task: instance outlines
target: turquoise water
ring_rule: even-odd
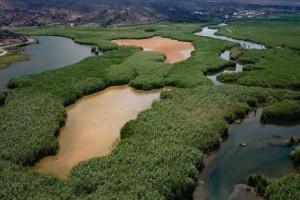
[[[50,36],[39,36],[35,37],[39,40],[39,44],[28,45],[22,53],[28,56],[30,60],[19,62],[15,62],[4,68],[0,70],[0,91],[6,90],[7,84],[11,78],[23,75],[42,72],[58,68],[75,63],[87,57],[92,55],[90,46],[86,45],[81,45],[76,43],[72,40],[67,38],[62,37]]]

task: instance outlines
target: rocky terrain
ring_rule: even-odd
[[[176,0],[116,0],[112,1],[106,0],[87,0],[85,1],[75,0],[3,0],[0,3],[0,27],[20,27],[63,24],[86,26],[97,25],[105,26],[116,25],[130,25],[150,23],[162,21],[191,22],[199,22],[214,19],[223,19],[233,15],[234,13],[252,11],[259,11],[259,13],[292,13],[300,10],[300,5],[299,0],[269,0],[261,1],[255,0],[251,1],[247,0],[217,0],[213,1],[205,0],[188,0],[184,1]]]
[[[22,43],[27,42],[27,38],[22,35],[18,34],[5,30],[1,30],[0,33],[0,47],[9,45],[18,44]]]

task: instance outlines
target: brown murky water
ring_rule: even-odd
[[[191,52],[195,49],[193,45],[189,42],[183,42],[166,38],[158,37],[154,37],[152,38],[135,40],[137,39],[125,39],[113,40],[112,42],[116,43],[120,45],[133,45],[138,46],[144,48],[145,51],[157,51],[163,53],[167,56],[167,61],[170,63],[174,63],[179,62],[185,60],[191,56]]]
[[[66,121],[66,125],[62,128],[58,138],[60,147],[56,156],[49,156],[44,158],[34,165],[34,169],[41,172],[46,172],[55,174],[63,178],[67,177],[70,170],[74,165],[81,161],[96,157],[104,156],[110,153],[120,138],[120,130],[126,122],[137,117],[138,113],[148,108],[150,108],[153,101],[159,98],[160,94],[164,89],[160,89],[148,91],[142,91],[136,90],[127,86],[117,86],[113,87],[110,87],[100,92],[84,97],[71,106],[67,107],[68,116]]]

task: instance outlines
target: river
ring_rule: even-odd
[[[239,43],[241,47],[245,48],[246,49],[265,49],[267,48],[263,45],[248,41],[240,40],[235,39],[224,36],[215,35],[218,31],[218,29],[211,29],[207,27],[205,27],[199,32],[195,33],[195,35],[200,36],[209,37],[217,39],[224,40],[232,42]],[[241,64],[237,63],[235,69],[226,69],[219,72],[207,75],[207,76],[214,84],[215,85],[219,86],[224,84],[222,83],[217,80],[217,76],[222,73],[228,73],[241,72],[243,71],[243,67]],[[231,51],[227,50],[226,51],[220,54],[220,58],[221,58],[227,61],[230,61],[230,52]]]
[[[204,199],[209,200],[223,200],[227,199],[244,200],[251,200],[260,199],[252,193],[246,191],[245,187],[239,185],[245,183],[249,174],[256,173],[261,173],[266,175],[268,179],[280,177],[293,172],[299,172],[299,166],[295,166],[288,155],[294,149],[288,147],[286,141],[291,136],[300,136],[300,127],[299,123],[294,124],[276,125],[265,125],[260,122],[261,108],[255,113],[251,112],[244,122],[231,128],[228,133],[229,137],[222,143],[220,149],[208,155],[204,162],[205,167],[203,171],[199,173],[198,182],[194,194],[194,200],[200,200]],[[265,49],[265,46],[251,42],[233,39],[228,37],[215,35],[218,30],[204,27],[203,30],[195,34],[199,36],[204,36],[239,43],[243,48],[250,49]],[[234,70],[226,69],[215,74],[211,74],[207,76],[216,86],[224,85],[215,78],[222,73],[235,73],[243,71],[243,66],[237,63]],[[220,58],[230,61],[230,51],[227,50],[220,54]],[[242,142],[245,143],[246,147],[240,147],[238,144]]]
[[[57,155],[45,157],[34,165],[35,170],[53,173],[63,178],[67,176],[70,170],[76,163],[93,157],[104,156],[110,153],[116,143],[120,138],[120,130],[126,122],[137,117],[139,112],[151,107],[152,102],[159,97],[160,92],[165,89],[149,91],[139,91],[125,86],[109,87],[98,93],[84,97],[67,108],[68,116],[66,124],[62,129],[58,139],[60,146]],[[232,192],[236,184],[243,183],[249,173],[258,172],[264,173],[270,178],[278,177],[298,170],[297,166],[293,165],[288,155],[292,148],[288,148],[284,142],[291,135],[300,136],[300,125],[283,126],[279,125],[264,125],[259,122],[261,109],[257,111],[256,117],[253,113],[241,124],[229,129],[229,136],[218,151],[214,152],[205,159],[205,168],[199,175],[199,180],[194,195],[194,199],[210,199],[215,200],[228,198]],[[89,46],[76,44],[71,40],[66,38],[46,36],[39,36],[40,44],[32,45],[25,48],[24,54],[29,56],[29,61],[14,63],[0,71],[0,88],[4,89],[9,79],[21,75],[45,71],[71,64],[91,55]],[[216,30],[205,27],[202,31],[195,34],[240,43],[244,48],[263,49],[265,46],[245,41],[236,40],[222,36],[215,36]],[[168,62],[179,62],[189,57],[193,47],[189,45],[182,49],[179,43],[175,45],[180,48],[173,49],[180,59],[172,61],[172,53],[167,54]],[[225,60],[230,60],[230,51],[225,51],[219,56]],[[244,66],[237,64],[234,72],[241,72]],[[223,85],[214,79],[217,75],[207,77],[213,80],[215,85]],[[151,46],[144,46],[145,50],[158,50]],[[246,147],[237,146],[241,141],[246,143]],[[255,199],[252,194],[247,194],[247,199]],[[162,45],[158,41],[156,46]],[[245,195],[241,199],[246,200]]]
[[[288,154],[294,149],[287,146],[286,142],[290,136],[300,136],[300,124],[275,125],[261,124],[260,121],[261,109],[258,109],[256,116],[253,111],[249,115],[242,123],[231,128],[228,133],[229,137],[221,144],[221,148],[217,151],[210,154],[205,160],[205,169],[199,174],[198,185],[194,194],[194,199],[218,200],[227,199],[233,191],[236,184],[244,184],[249,174],[256,173],[261,173],[265,175],[270,179],[280,177],[290,173],[299,172],[299,167],[294,165]],[[255,199],[250,193],[247,198],[235,198],[242,200]],[[239,142],[243,142],[247,145],[244,148],[239,146]]]

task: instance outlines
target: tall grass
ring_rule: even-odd
[[[243,55],[243,56],[238,59],[238,62],[247,63],[252,65],[245,65],[245,71],[241,73],[225,73],[218,76],[218,80],[224,82],[228,82],[235,83],[240,85],[251,86],[269,87],[276,88],[286,88],[296,90],[300,90],[300,70],[299,66],[300,60],[300,56],[296,52],[286,49],[269,49],[265,50],[246,50]]]
[[[281,102],[275,102],[264,108],[262,114],[262,120],[265,121],[284,121],[299,120],[300,118],[300,101],[285,100]]]
[[[232,44],[228,42],[215,40],[210,38],[194,36],[192,32],[198,30],[200,25],[194,24],[160,24],[132,27],[108,28],[68,28],[54,27],[17,30],[29,34],[59,35],[73,38],[78,42],[100,46],[104,52],[103,56],[89,57],[78,63],[55,70],[38,74],[24,76],[11,80],[9,84],[10,90],[7,95],[5,106],[0,112],[0,199],[71,199],[76,198],[99,199],[164,199],[191,198],[195,182],[195,175],[204,153],[214,149],[220,145],[220,137],[226,133],[229,122],[245,116],[250,106],[269,103],[286,99],[295,100],[299,99],[299,94],[295,92],[233,85],[221,87],[214,87],[204,74],[211,70],[220,69],[231,63],[219,58],[219,53]],[[183,88],[162,93],[160,101],[154,103],[152,108],[140,113],[137,119],[127,123],[121,130],[122,141],[110,155],[82,162],[75,166],[68,180],[63,181],[53,176],[35,173],[26,167],[43,156],[55,153],[58,147],[56,136],[66,117],[64,107],[73,103],[82,96],[99,91],[109,85],[127,84],[140,89],[148,89],[171,85]],[[118,47],[108,41],[112,39],[123,38],[147,38],[155,35],[192,42],[196,49],[186,61],[171,65],[164,62],[164,55],[152,52],[141,52],[139,48],[131,47]]]
[[[13,62],[19,61],[23,61],[28,59],[27,56],[21,54],[16,51],[12,51],[10,52],[5,55],[0,57],[0,69],[6,67]]]
[[[273,18],[267,18],[255,19],[239,21],[229,22],[227,27],[222,27],[218,33],[219,34],[240,39],[246,39],[254,41],[259,43],[263,43],[270,47],[275,47],[279,46],[288,47],[299,50],[300,48],[299,31],[300,33],[300,17],[299,13],[294,15],[288,15],[276,16]]]
[[[276,179],[270,182],[270,183],[266,190],[266,198],[269,200],[283,200],[281,199],[290,200],[294,200],[299,199],[300,195],[300,175],[298,174],[291,174],[279,179]]]

